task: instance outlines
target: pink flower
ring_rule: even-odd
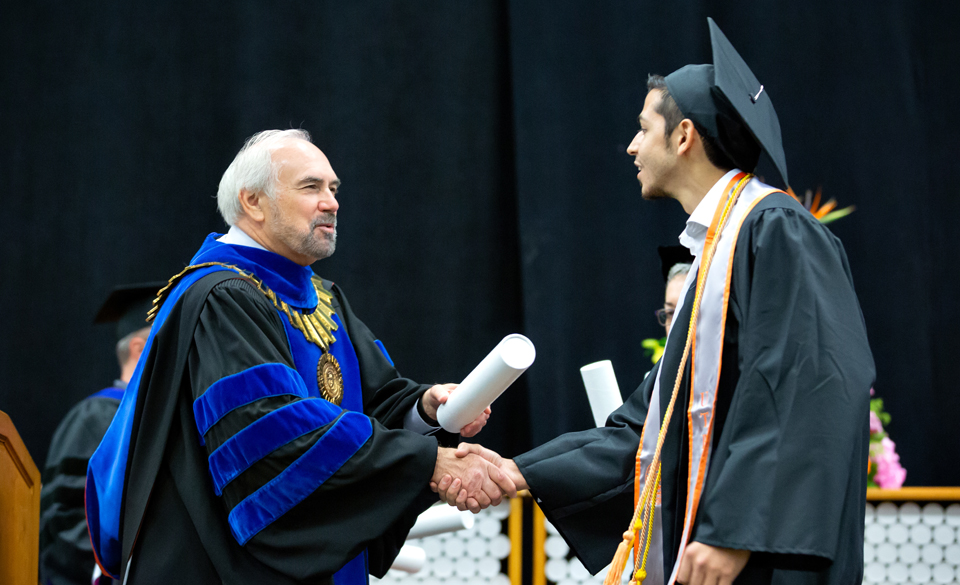
[[[870,396],[874,396],[875,393],[874,388],[871,387],[870,390]]]
[[[902,486],[906,476],[906,471],[899,463],[899,456],[895,451],[895,444],[891,439],[884,437],[881,442],[881,448],[874,458],[877,467],[877,471],[874,480],[880,488],[887,489],[898,489]]]
[[[870,434],[883,432],[883,427],[881,422],[879,418],[875,412],[871,410],[869,414],[870,428]]]

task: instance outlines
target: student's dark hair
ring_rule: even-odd
[[[655,111],[663,117],[665,121],[664,135],[666,141],[679,124],[685,117],[675,102],[668,89],[663,76],[654,74],[649,74],[647,82],[647,91],[659,90],[661,94],[661,99]],[[691,120],[700,136],[703,144],[705,153],[710,163],[722,170],[726,171],[736,167],[732,160],[721,150],[714,139],[710,137],[698,123]]]

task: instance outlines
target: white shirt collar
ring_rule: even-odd
[[[686,223],[686,229],[679,235],[679,240],[682,245],[689,249],[692,255],[699,257],[703,250],[707,233],[718,204],[725,188],[735,175],[742,172],[738,169],[733,169],[727,173],[717,182],[710,189],[689,217]]]
[[[251,247],[267,251],[266,249],[252,238],[245,232],[236,226],[231,226],[228,232],[224,235],[220,237],[217,241],[222,243],[236,245]]]

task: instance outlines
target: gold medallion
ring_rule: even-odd
[[[343,398],[343,383],[342,374],[339,363],[333,355],[325,350],[318,361],[317,368],[317,380],[319,389],[323,398],[336,405],[340,405]]]

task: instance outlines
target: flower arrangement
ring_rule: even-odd
[[[808,189],[802,199],[788,186],[787,193],[793,197],[800,203],[823,224],[827,224],[846,216],[855,211],[855,206],[851,206],[841,209],[835,209],[837,204],[836,200],[832,198],[821,206],[820,204],[822,195],[821,189],[819,187],[815,195]]]
[[[868,486],[886,489],[897,489],[903,486],[906,475],[906,471],[899,462],[899,456],[895,450],[895,444],[884,429],[884,425],[889,423],[891,419],[890,415],[883,410],[883,400],[879,398],[872,398],[870,402],[870,432],[868,478]],[[874,396],[874,391],[871,387],[870,394]]]

